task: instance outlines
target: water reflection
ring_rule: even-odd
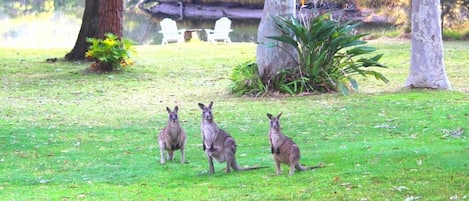
[[[33,16],[25,16],[18,18],[9,18],[0,14],[0,47],[23,48],[63,48],[72,49],[78,36],[81,24],[81,14],[73,13],[55,12],[49,13],[37,14]],[[136,8],[126,10],[124,17],[124,37],[131,39],[141,45],[157,45],[161,44],[162,35],[157,32],[161,30],[159,23],[163,18],[153,17],[147,14],[141,12]],[[233,42],[257,42],[257,31],[260,20],[252,19],[242,19],[244,20],[231,19],[233,32],[229,33]],[[179,28],[194,29],[201,29],[203,30],[197,32],[200,40],[206,40],[204,29],[213,29],[215,24],[216,19],[184,19],[176,22]],[[361,27],[365,32],[378,27],[376,24],[368,28],[366,23]]]
[[[0,18],[0,47],[23,48],[72,48],[77,38],[81,24],[81,20],[70,16],[60,12],[56,12],[51,14],[43,14],[25,19],[10,18],[6,17]]]
[[[81,24],[81,15],[63,13],[63,12],[48,13],[40,14],[34,16],[25,16],[17,18],[11,18],[4,16],[0,16],[0,47],[21,48],[73,48],[79,32]],[[157,44],[161,44],[162,35],[157,32],[160,30],[159,22],[163,19],[149,16],[134,9],[129,9],[124,16],[124,37],[131,39],[141,45]],[[257,27],[260,20],[232,20],[232,26],[233,32],[229,33],[233,42],[255,42],[257,35]],[[213,29],[216,20],[183,20],[177,22],[179,28]],[[203,30],[198,32],[201,40],[207,39]]]

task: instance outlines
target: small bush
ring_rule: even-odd
[[[467,21],[462,22],[461,21],[459,25],[449,28],[447,28],[443,29],[443,39],[446,40],[468,40],[469,38],[469,20],[465,20]]]
[[[135,51],[133,47],[134,42],[125,38],[119,39],[119,37],[111,33],[105,33],[106,38],[104,40],[95,38],[87,38],[87,42],[91,43],[88,51],[86,52],[85,57],[96,60],[97,61],[91,65],[91,71],[100,72],[107,72],[112,71],[115,69],[120,69],[128,65],[133,65],[134,62],[130,59],[130,53]]]
[[[248,61],[234,67],[231,74],[231,78],[232,82],[230,88],[231,88],[231,92],[237,95],[246,95],[258,97],[264,94],[268,91],[265,86],[262,82],[258,73],[258,68],[257,64],[253,61]]]
[[[444,30],[443,33],[443,39],[446,40],[461,40],[463,37],[463,33],[453,30]]]

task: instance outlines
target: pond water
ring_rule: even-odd
[[[11,18],[0,15],[0,47],[29,48],[73,48],[79,32],[81,24],[81,15],[58,12],[53,13],[37,14],[33,16],[24,16],[15,18]],[[159,22],[162,18],[156,18],[142,13],[135,10],[132,10],[125,13],[124,20],[124,37],[131,39],[141,45],[157,44],[161,44],[162,35],[157,32],[160,30]],[[255,42],[257,37],[257,28],[259,24],[259,20],[232,20],[232,27],[233,31],[230,35],[233,42]],[[208,28],[213,29],[216,20],[182,20],[177,22],[179,28],[183,28],[204,29]],[[199,31],[198,35],[201,40],[205,40],[205,31]]]
[[[73,48],[80,29],[82,13],[73,13],[53,12],[55,13],[36,14],[33,16],[24,16],[16,18],[11,18],[0,15],[0,47],[29,48]],[[161,44],[162,35],[157,32],[160,30],[159,22],[163,18],[152,17],[139,11],[137,8],[127,10],[124,17],[124,37],[131,39],[141,45]],[[232,42],[257,42],[257,31],[260,20],[249,19],[244,19],[240,20],[232,19],[232,27],[233,31],[230,35]],[[205,40],[206,36],[203,29],[213,29],[216,20],[206,19],[202,19],[192,20],[184,19],[177,22],[178,28],[195,29],[201,29],[197,32],[200,40]]]

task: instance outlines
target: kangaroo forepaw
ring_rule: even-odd
[[[213,152],[216,151],[216,150],[213,145],[214,144],[212,144],[209,149],[209,151]]]

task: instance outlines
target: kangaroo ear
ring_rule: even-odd
[[[178,106],[175,106],[174,111],[174,112],[178,112]]]
[[[202,108],[202,111],[205,107],[204,104],[200,103],[198,103],[198,104],[201,110]]]
[[[277,116],[277,120],[278,119],[281,117],[282,113],[281,111]]]
[[[170,113],[171,111],[169,107],[166,107],[167,112]]]
[[[268,113],[267,112],[267,116],[270,120],[272,118],[272,114]]]
[[[210,109],[211,109],[213,105],[213,101],[211,101],[208,107]]]

